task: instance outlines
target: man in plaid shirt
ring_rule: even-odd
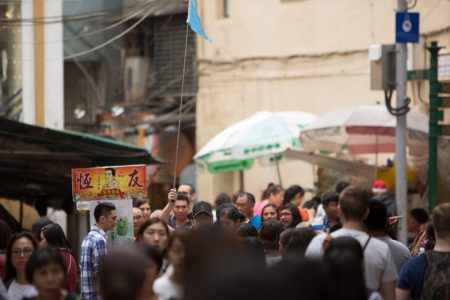
[[[96,289],[95,282],[95,276],[98,271],[101,257],[106,254],[107,250],[106,243],[106,232],[113,230],[116,224],[116,209],[114,205],[108,202],[98,203],[94,211],[94,216],[96,223],[91,229],[91,230],[84,239],[81,246],[80,264],[81,276],[81,298],[88,300],[95,300],[99,299]]]

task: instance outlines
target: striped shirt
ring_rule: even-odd
[[[106,240],[106,233],[101,229],[96,226],[93,226],[90,231],[84,239],[81,246],[80,264],[81,278],[81,299],[92,300],[97,300],[99,297],[95,288],[95,276],[98,271],[101,257],[107,253]]]

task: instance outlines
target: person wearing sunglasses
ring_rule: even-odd
[[[12,236],[10,241],[7,247],[6,256],[7,263],[6,268],[5,284],[8,290],[8,295],[10,300],[20,300],[23,298],[31,298],[37,296],[37,291],[34,286],[27,280],[26,273],[26,264],[29,258],[36,249],[37,249],[38,243],[33,234],[26,232],[22,232]]]

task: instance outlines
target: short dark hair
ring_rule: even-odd
[[[386,206],[381,200],[371,199],[368,206],[369,208],[369,212],[368,217],[363,221],[368,231],[385,232],[387,228],[388,222],[388,217],[387,210]]]
[[[221,205],[225,203],[232,203],[231,197],[228,194],[224,193],[220,193],[216,198],[214,204],[217,209],[220,205]]]
[[[194,186],[188,183],[183,183],[179,184],[178,188],[183,185],[189,186],[191,190],[190,194],[194,194],[195,193],[195,189]]]
[[[236,207],[231,203],[224,203],[220,205],[216,210],[216,220],[219,221],[220,219],[220,218],[222,211],[228,208]]]
[[[288,254],[292,254],[296,256],[303,256],[308,246],[311,241],[316,235],[314,231],[310,228],[290,228],[283,231],[280,235],[280,240],[281,244],[285,247]]]
[[[44,236],[48,246],[51,247],[58,249],[63,249],[67,251],[71,251],[71,247],[60,225],[56,223],[52,223],[54,224],[49,224],[45,226],[42,228],[42,232]]]
[[[146,256],[146,258],[150,259],[151,260],[156,264],[157,268],[157,273],[159,273],[162,267],[163,261],[163,256],[160,250],[156,247],[144,244],[137,244],[136,246],[139,251]]]
[[[309,201],[311,201],[315,204],[316,210],[321,203],[322,205],[322,197],[321,199],[320,195],[316,195]]]
[[[302,206],[302,208],[308,209],[312,209],[312,208],[316,209],[315,203],[313,201],[309,200],[309,201],[304,202]]]
[[[410,215],[415,219],[416,219],[419,224],[422,224],[428,222],[429,218],[429,216],[425,209],[420,208],[416,208],[411,210]]]
[[[43,247],[45,248],[40,248],[35,251],[30,257],[27,262],[25,272],[26,278],[29,283],[33,283],[33,275],[36,270],[49,264],[53,263],[60,267],[65,278],[67,276],[66,272],[67,266],[62,256],[57,249],[49,247]]]
[[[362,189],[352,186],[348,186],[340,195],[339,204],[341,209],[344,216],[348,220],[354,220],[361,221],[368,208],[368,192]]]
[[[258,235],[258,232],[254,226],[248,223],[243,223],[239,224],[235,231],[236,236],[243,238],[250,237],[255,237],[255,239]]]
[[[364,260],[364,252],[362,248],[360,243],[355,238],[347,236],[342,236],[331,239],[329,246],[324,249],[324,257],[329,258],[337,258],[345,252],[351,253],[354,258],[360,263]]]
[[[150,206],[150,202],[149,199],[143,198],[138,198],[140,199],[135,199],[133,203],[133,207],[138,208],[142,205],[148,203]]]
[[[346,181],[340,181],[336,184],[335,189],[335,191],[339,194],[349,186],[350,186],[350,183]]]
[[[256,201],[255,196],[251,193],[243,191],[241,191],[240,193],[239,191],[238,197],[246,197],[247,201],[253,205],[257,202]]]
[[[105,172],[109,170],[109,172],[110,170],[112,174],[115,178],[116,172],[114,168],[105,168]]]
[[[128,247],[130,248],[115,248],[102,257],[97,276],[100,295],[105,299],[111,300],[136,299],[145,281],[148,264],[145,255],[136,249]]]
[[[246,220],[246,216],[239,211],[235,206],[231,207],[228,207],[224,209],[220,212],[220,218],[224,217],[224,216],[231,220],[232,220],[235,222],[239,222],[241,223],[245,221]]]
[[[442,203],[434,208],[433,211],[432,216],[432,220],[437,238],[449,238],[450,236],[450,203]]]
[[[99,222],[101,216],[108,217],[111,213],[112,211],[116,210],[116,209],[115,205],[109,202],[101,202],[95,207],[94,212],[94,217],[96,222]]]
[[[263,245],[265,250],[275,250],[279,248],[279,237],[281,233],[284,229],[282,223],[279,221],[269,221],[271,222],[266,222],[262,223],[259,233],[258,239],[259,238]]]
[[[322,199],[322,204],[323,206],[327,206],[332,202],[339,202],[339,193],[335,192],[327,192],[323,194]]]
[[[13,235],[9,241],[6,251],[6,269],[5,280],[3,280],[7,283],[16,278],[17,277],[17,273],[15,268],[13,267],[12,262],[12,248],[14,243],[18,240],[22,238],[25,238],[31,241],[32,244],[34,249],[32,250],[36,250],[38,247],[38,242],[33,234],[29,232],[25,231],[21,232]]]
[[[183,192],[179,192],[176,197],[176,201],[186,201],[189,206],[190,203],[189,198],[187,194]]]

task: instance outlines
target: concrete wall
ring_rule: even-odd
[[[214,41],[211,46],[198,37],[199,87],[197,110],[197,148],[199,149],[216,134],[228,126],[261,110],[302,110],[320,115],[328,111],[347,106],[380,102],[384,103],[383,93],[370,91],[370,69],[367,50],[371,43],[394,43],[395,35],[394,19],[397,0],[370,1],[350,0],[293,1],[273,0],[229,0],[229,18],[223,16],[223,0],[207,1],[198,1],[200,13],[205,30]],[[425,42],[437,40],[448,49],[450,45],[450,2],[446,1],[419,1],[413,11],[421,12],[421,29]],[[239,173],[212,175],[200,170],[198,174],[198,188],[202,199],[212,200],[221,191],[231,193],[239,189]],[[284,187],[295,183],[307,187],[313,187],[312,166],[295,161],[281,166]],[[276,171],[271,167],[265,168],[258,166],[244,173],[246,189],[258,195],[269,181],[277,182]],[[418,106],[417,92],[413,93],[410,86],[410,95]],[[424,87],[421,94],[427,95]]]

